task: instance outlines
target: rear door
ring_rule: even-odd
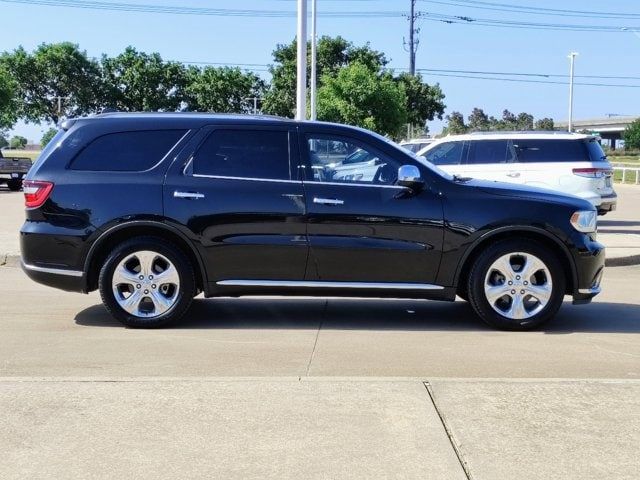
[[[205,264],[210,285],[225,280],[300,280],[304,278],[308,250],[304,220],[305,208],[302,182],[298,178],[298,148],[295,128],[243,124],[206,128],[193,140],[171,167],[164,186],[164,208],[166,217],[186,227],[187,233],[198,246]]]
[[[463,166],[462,170],[465,175],[473,178],[514,183],[522,183],[521,173],[517,168],[515,152],[511,140],[503,139],[479,139],[469,141],[469,148],[467,157],[463,160]]]

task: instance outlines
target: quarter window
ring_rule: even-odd
[[[587,148],[582,140],[538,140],[534,139],[528,140],[514,139],[513,142],[519,162],[528,163],[567,162],[582,162],[589,161],[589,157]]]
[[[145,171],[159,163],[184,135],[187,130],[154,130],[150,131],[134,131],[106,134],[95,139],[76,156],[70,166],[71,170],[98,171]]]
[[[289,137],[287,131],[260,130],[241,130],[221,129],[212,132],[195,154],[193,161],[193,173],[203,175],[249,178],[274,179],[280,179],[287,180],[291,179],[289,152]]]
[[[389,185],[395,184],[400,163],[370,147],[354,140],[321,136],[308,137],[309,158],[314,181],[346,183]]]

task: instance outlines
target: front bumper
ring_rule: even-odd
[[[576,232],[574,236],[574,248],[572,252],[576,271],[576,279],[573,290],[573,303],[576,304],[588,303],[597,295],[601,292],[601,284],[605,263],[605,247],[591,236],[586,234],[580,234]]]

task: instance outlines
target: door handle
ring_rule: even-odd
[[[173,197],[175,198],[188,199],[200,199],[205,198],[205,195],[201,193],[197,192],[188,192],[174,191]]]
[[[314,197],[313,202],[313,203],[317,204],[328,205],[343,205],[345,201],[338,199],[331,199]]]
[[[506,176],[513,178],[517,178],[521,176],[520,172],[510,172],[506,174],[508,175]]]

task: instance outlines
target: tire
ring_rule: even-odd
[[[188,258],[179,248],[167,241],[156,237],[136,237],[118,245],[106,259],[100,271],[98,285],[103,303],[111,315],[126,326],[134,328],[157,328],[179,320],[187,311],[196,293],[196,285],[194,269]]]
[[[489,247],[479,255],[471,269],[467,286],[469,301],[476,314],[486,323],[493,327],[504,330],[523,331],[539,327],[554,317],[562,303],[565,292],[566,281],[561,264],[554,252],[535,241],[514,239],[501,241]]]
[[[22,187],[22,180],[18,179],[11,179],[7,181],[7,187],[12,191],[19,191]]]

